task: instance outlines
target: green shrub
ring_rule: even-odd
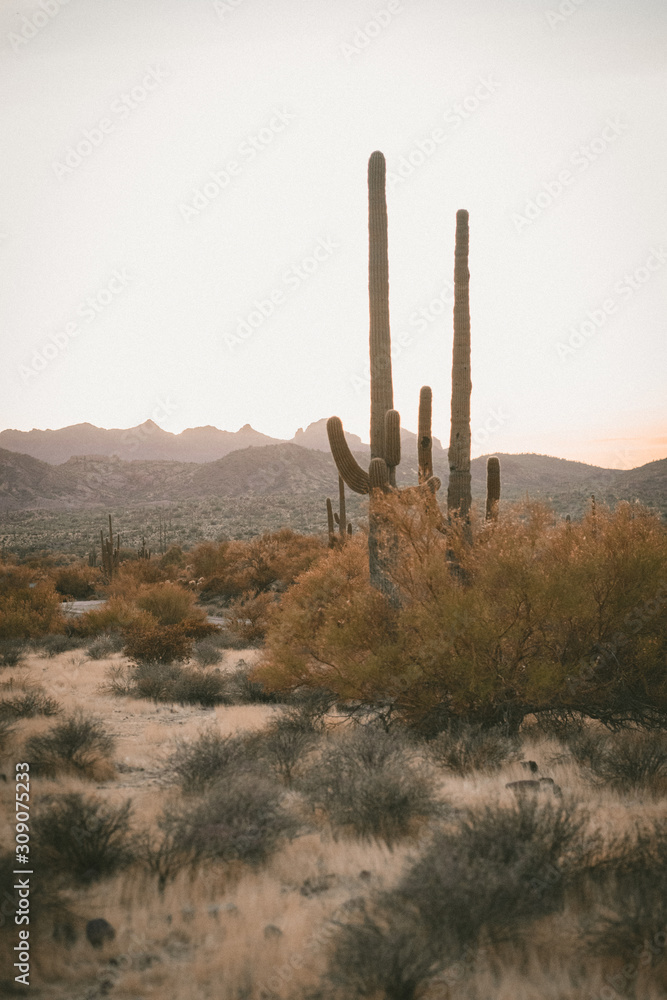
[[[79,712],[68,717],[45,733],[32,736],[27,741],[25,747],[25,756],[30,765],[31,773],[40,776],[52,777],[61,772],[71,772],[82,776],[93,777],[99,774],[100,765],[106,763],[108,772],[109,758],[115,746],[115,741],[107,732],[101,721],[85,716]]]
[[[48,799],[31,819],[34,847],[41,862],[49,867],[50,874],[65,880],[85,884],[114,874],[131,863],[135,856],[134,844],[130,831],[131,800],[119,807],[111,805],[94,796],[85,796],[80,793],[72,793]]]

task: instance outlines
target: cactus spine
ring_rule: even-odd
[[[487,482],[486,505],[486,520],[496,520],[498,516],[498,509],[501,489],[500,470],[500,463],[498,457],[489,457],[487,461]]]
[[[454,284],[455,288],[453,357],[452,366],[451,431],[448,458],[450,475],[449,479],[447,503],[449,516],[456,513],[463,519],[468,519],[471,503],[471,487],[470,464],[471,442],[470,419],[471,373],[469,287],[469,273],[468,262],[469,240],[468,214],[467,210],[458,210],[456,218]]]

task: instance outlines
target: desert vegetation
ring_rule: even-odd
[[[473,502],[470,467],[470,332],[467,211],[457,213],[450,472],[446,506],[437,501],[441,483],[433,471],[430,386],[419,393],[416,484],[396,484],[401,454],[400,417],[392,405],[384,158],[375,152],[369,164],[371,348],[371,456],[367,470],[351,454],[338,417],[327,428],[339,476],[338,510],[328,501],[326,530],[311,536],[285,528],[248,539],[198,540],[198,545],[124,549],[110,521],[101,559],[5,553],[0,568],[0,739],[4,899],[0,951],[11,967],[13,936],[14,763],[29,768],[31,852],[35,865],[35,906],[30,915],[34,983],[56,1000],[111,995],[273,1000],[550,998],[663,997],[667,994],[667,846],[664,797],[667,781],[667,535],[659,516],[637,502],[607,507],[592,497],[583,516],[572,520],[533,500],[511,503],[501,495],[501,463],[488,460],[486,503]],[[346,487],[364,500],[367,522],[348,534]],[[77,616],[68,604],[93,597],[97,604]]]

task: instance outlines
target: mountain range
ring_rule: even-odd
[[[308,447],[290,442],[241,447],[212,462],[183,462],[170,459],[127,460],[111,455],[77,455],[56,465],[6,448],[0,449],[0,511],[69,510],[116,505],[165,505],[210,497],[230,498],[282,496],[296,500],[337,495],[337,471],[327,447]],[[630,470],[613,470],[547,456],[531,454],[518,455],[500,454],[503,499],[514,500],[526,495],[551,501],[558,511],[578,515],[592,493],[601,501],[639,500],[667,512],[667,458]],[[417,461],[415,436],[405,432],[402,462],[397,471],[399,486],[417,482]],[[486,455],[472,461],[472,496],[483,499],[485,490]],[[448,476],[446,453],[439,444],[434,450],[434,471],[443,481],[442,499]],[[322,442],[319,423],[296,435],[301,440]],[[350,443],[360,463],[368,462],[368,447],[357,440]]]

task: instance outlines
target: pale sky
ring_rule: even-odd
[[[383,150],[388,164],[389,259],[395,402],[405,427],[415,430],[420,385],[434,387],[434,432],[446,444],[449,434],[454,228],[457,208],[470,210],[473,454],[532,451],[626,469],[667,455],[665,310],[667,296],[666,99],[667,4],[659,0],[199,0],[0,0],[3,159],[0,222],[2,353],[0,428],[53,428],[84,421],[107,427],[131,427],[150,417],[170,432],[208,423],[232,431],[248,422],[264,433],[287,439],[309,422],[337,413],[347,429],[369,439],[366,162],[373,149]]]

